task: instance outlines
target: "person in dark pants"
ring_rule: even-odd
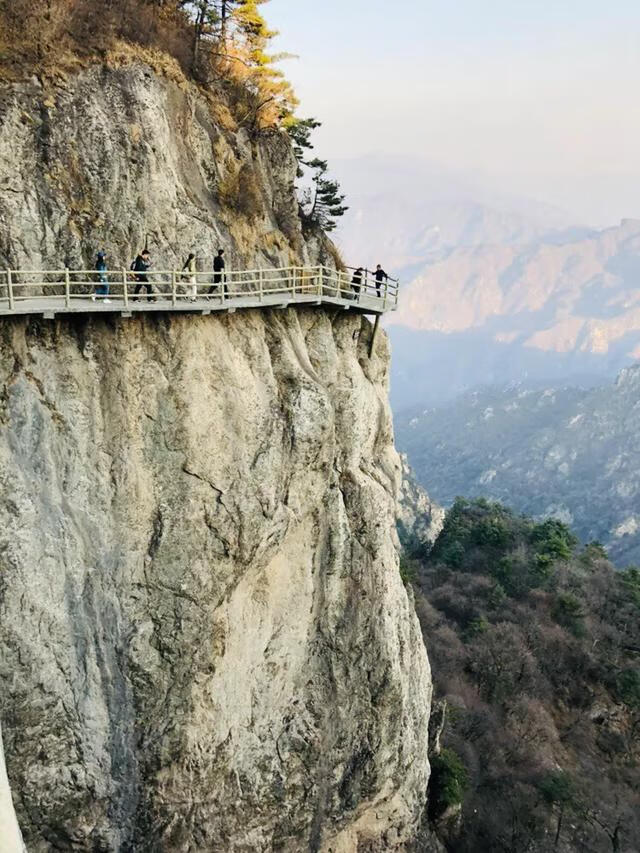
[[[152,294],[152,288],[147,273],[151,265],[151,260],[149,251],[145,249],[135,259],[131,267],[135,274],[136,283],[134,300],[138,298],[138,296],[144,288],[147,294],[147,300],[155,302],[156,298]]]
[[[387,273],[385,272],[380,264],[378,264],[375,272],[376,288],[377,296],[381,298],[381,291],[382,283],[386,281],[388,277]]]
[[[354,292],[357,297],[360,293],[361,289],[363,272],[363,268],[360,267],[356,269],[352,278],[351,285]]]
[[[220,285],[224,283],[224,295],[228,297],[228,289],[224,272],[225,268],[224,253],[224,249],[219,249],[217,255],[214,259],[213,269],[214,271],[213,284],[209,290],[209,295],[219,291]]]
[[[102,297],[105,303],[109,303],[109,280],[107,270],[106,252],[100,251],[97,255],[96,265],[95,268],[98,274],[98,279],[99,283],[96,289],[95,295],[91,297],[94,302],[97,297]]]

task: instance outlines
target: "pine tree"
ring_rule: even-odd
[[[194,28],[194,70],[201,80],[209,80],[212,71],[227,79],[231,78],[244,85],[246,92],[246,113],[243,121],[254,133],[277,124],[292,116],[297,102],[290,84],[276,64],[285,55],[271,55],[268,50],[271,40],[278,34],[268,26],[260,8],[267,0],[189,0],[182,4],[191,16]],[[202,48],[203,40],[209,42],[208,61],[202,69],[205,52]]]
[[[340,186],[337,181],[327,178],[328,162],[320,159],[312,159],[307,165],[313,171],[312,182],[312,189],[306,191],[302,205],[303,217],[307,224],[314,224],[329,232],[336,228],[336,219],[344,215],[349,209],[344,203],[346,197],[340,190]]]
[[[294,154],[298,163],[297,177],[300,178],[304,176],[303,166],[308,165],[305,161],[305,152],[314,148],[310,138],[313,130],[321,127],[321,122],[313,118],[303,119],[293,118],[286,124],[286,128],[293,143],[293,148]]]

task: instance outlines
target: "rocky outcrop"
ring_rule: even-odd
[[[382,335],[369,361],[370,323],[345,314],[309,309],[205,317],[63,318],[53,323],[25,318],[0,323],[0,704],[8,769],[17,811],[28,850],[302,851],[393,851],[413,838],[428,780],[429,668],[418,625],[399,575],[394,523],[400,472],[387,402],[388,351]]]
[[[210,316],[65,317],[50,323],[31,317],[0,322],[0,713],[15,807],[29,851],[369,851],[399,851],[415,837],[428,781],[429,667],[417,621],[398,572],[395,502],[401,476],[387,401],[388,344],[381,335],[369,360],[370,323],[345,313],[309,309]],[[0,264],[26,268],[87,267],[100,247],[118,269],[148,240],[156,269],[176,266],[192,250],[205,270],[217,246],[225,246],[229,267],[332,262],[332,248],[322,235],[302,232],[294,189],[296,165],[287,136],[276,130],[252,139],[236,122],[227,102],[190,85],[171,65],[160,74],[130,57],[110,55],[107,64],[89,66],[70,77],[5,86],[0,97]]]
[[[445,514],[444,509],[434,502],[416,480],[406,454],[400,454],[402,476],[398,502],[398,527],[401,540],[404,544],[411,546],[419,545],[429,547],[433,544],[443,527]]]

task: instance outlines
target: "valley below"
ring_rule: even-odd
[[[419,480],[428,486],[433,499],[449,506],[458,495],[496,499],[517,510],[539,518],[556,517],[571,525],[584,543],[596,540],[605,545],[612,560],[622,566],[640,561],[640,365],[623,370],[616,381],[591,388],[562,386],[532,389],[520,384],[475,390],[445,405],[395,416],[399,449],[406,452]]]

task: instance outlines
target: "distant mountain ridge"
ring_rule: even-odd
[[[583,541],[601,540],[614,561],[621,566],[640,562],[640,363],[622,371],[615,383],[590,389],[565,387],[529,390],[519,385],[475,391],[443,407],[396,418],[397,444],[407,455],[419,481],[428,486],[433,499],[447,506],[458,495],[498,499],[520,511],[539,517],[555,516],[571,524]]]
[[[604,230],[595,229],[546,204],[490,191],[471,177],[452,173],[418,160],[373,156],[354,161],[337,161],[336,170],[348,195],[350,209],[338,233],[344,254],[352,263],[377,264],[400,274],[402,288],[400,308],[388,321],[394,352],[392,371],[392,404],[397,412],[414,404],[435,405],[482,384],[501,384],[516,379],[552,383],[569,381],[593,384],[612,377],[640,355],[640,220],[629,219]]]
[[[428,264],[445,257],[456,248],[489,245],[522,245],[538,239],[550,240],[563,239],[562,235],[583,233],[591,229],[576,225],[569,215],[550,205],[488,190],[471,177],[444,170],[440,167],[420,160],[372,155],[356,159],[332,161],[332,166],[347,193],[349,210],[340,224],[339,240],[349,258],[358,263],[381,262],[408,282]]]
[[[486,246],[454,250],[444,259],[430,264],[403,289],[399,310],[389,319],[396,358],[392,387],[395,410],[417,403],[435,404],[480,385],[501,384],[516,379],[551,382],[585,381],[589,384],[611,377],[640,356],[640,221],[626,220],[616,227],[588,234],[569,242],[536,241],[526,246]]]

